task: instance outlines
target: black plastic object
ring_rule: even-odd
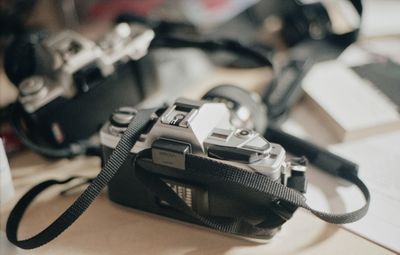
[[[11,1],[2,1],[0,5],[0,37],[14,35],[20,33],[24,31],[26,27],[26,21],[28,20],[38,1],[36,0],[15,0]]]
[[[50,73],[53,63],[53,59],[51,55],[41,43],[46,36],[46,32],[42,30],[37,31],[33,30],[28,32],[17,35],[5,50],[4,61],[4,70],[10,81],[17,86],[19,85],[21,81],[33,75],[44,75]]]
[[[264,158],[264,155],[260,155],[256,152],[248,150],[239,150],[236,148],[229,147],[216,145],[213,145],[208,147],[207,152],[208,152],[208,156],[214,158],[218,159],[231,161],[244,163],[245,164],[250,164],[256,162],[261,159]]]
[[[305,156],[309,161],[309,162],[322,169],[326,172],[334,176],[346,177],[347,176],[357,176],[358,172],[358,165],[337,155],[332,153],[327,150],[309,142],[289,134],[274,126],[270,126],[266,131],[265,136],[269,141],[278,143],[282,145],[289,152],[297,156]]]
[[[268,109],[268,119],[270,124],[274,122],[274,125],[285,118],[292,107],[296,104],[303,94],[303,91],[301,85],[301,81],[312,65],[310,58],[304,61],[296,60],[292,60],[286,65],[279,72],[265,89],[261,96]]]
[[[312,40],[326,40],[342,47],[349,45],[357,39],[359,32],[359,26],[352,31],[342,34],[336,34],[332,29],[332,22],[324,5],[319,1],[305,1],[291,0],[281,1],[277,0],[273,1],[260,1],[246,11],[248,19],[252,22],[253,25],[259,27],[263,26],[265,19],[272,15],[279,18],[280,27],[278,32],[280,39],[284,42],[286,46],[292,47],[303,41]],[[358,15],[362,18],[363,10],[363,0],[348,0],[354,7]],[[278,31],[270,31],[275,34]],[[274,23],[275,27],[278,25]]]
[[[132,61],[126,64],[118,66],[113,74],[100,80],[96,80],[96,85],[89,90],[91,91],[84,93],[79,93],[72,98],[59,97],[53,100],[45,106],[34,112],[30,113],[23,113],[23,118],[26,122],[33,137],[39,137],[47,143],[54,147],[63,147],[71,143],[86,139],[95,133],[108,118],[110,114],[113,110],[122,106],[134,106],[139,103],[145,96],[149,94],[156,83],[156,74],[151,57],[146,56],[138,61]]]

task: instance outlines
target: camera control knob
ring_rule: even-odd
[[[253,135],[253,131],[248,129],[238,129],[235,133],[236,136],[242,138],[247,138],[252,136]]]
[[[128,127],[128,126],[133,119],[136,115],[137,114],[137,110],[131,107],[122,107],[118,109],[117,109],[112,115],[110,119],[111,124],[116,127],[124,128]]]
[[[42,90],[44,89],[44,80],[43,78],[38,76],[36,76],[23,80],[19,86],[19,89],[22,95],[25,96],[29,96],[34,95],[38,93]]]

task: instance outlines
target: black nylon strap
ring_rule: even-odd
[[[162,200],[168,202],[168,204],[182,213],[194,219],[199,223],[216,230],[223,232],[257,238],[259,236],[265,237],[266,234],[270,227],[266,228],[261,227],[257,224],[253,224],[241,218],[217,217],[207,216],[203,216],[194,211],[164,182],[163,182],[159,176],[148,171],[141,167],[140,164],[136,164],[135,169],[136,177],[144,183],[149,192],[153,193],[157,197]],[[282,221],[280,221],[278,226],[282,225]]]
[[[21,220],[28,206],[37,195],[44,190],[49,187],[56,184],[63,184],[72,181],[73,177],[64,181],[58,181],[52,180],[41,183],[30,190],[21,198],[11,212],[7,222],[6,231],[7,236],[10,242],[21,248],[28,249],[36,248],[47,243],[55,238],[59,235],[78,219],[81,215],[90,205],[100,193],[115,174],[124,162],[129,154],[133,146],[138,139],[143,130],[150,119],[154,110],[143,110],[138,112],[134,119],[130,124],[124,134],[121,138],[119,143],[102,170],[87,188],[69,208],[44,230],[34,236],[24,240],[19,240],[17,236],[18,228]]]
[[[269,59],[269,58],[259,51],[236,40],[228,39],[210,40],[195,40],[187,38],[172,36],[162,35],[164,36],[157,36],[151,43],[150,48],[186,48],[188,47],[193,48],[197,48],[202,50],[211,52],[222,51],[228,52],[237,56],[241,56],[248,59],[252,59],[258,63],[261,67],[267,66],[268,67],[272,67],[273,65]]]
[[[36,248],[47,243],[55,238],[70,226],[90,205],[115,174],[124,162],[148,121],[153,110],[140,111],[126,131],[103,169],[88,187],[67,210],[45,229],[33,237],[23,240],[18,240],[17,234],[19,225],[24,213],[28,206],[38,194],[50,186],[70,182],[73,178],[62,181],[51,180],[41,183],[26,193],[12,210],[8,219],[6,230],[8,239],[18,247],[26,249]],[[250,172],[221,162],[187,153],[186,158],[186,170],[194,180],[204,179],[211,185],[217,185],[222,182],[238,185],[243,189],[259,193],[269,199],[272,197],[297,207],[302,207],[310,211],[319,218],[331,223],[340,224],[353,222],[364,216],[367,212],[370,200],[370,196],[367,188],[361,180],[355,175],[341,175],[341,177],[355,184],[362,191],[367,203],[361,208],[350,213],[336,214],[327,213],[312,209],[306,202],[305,198],[301,193],[289,188],[262,175]],[[151,190],[173,205],[182,212],[194,218],[199,222],[214,229],[235,234],[244,234],[255,237],[264,236],[269,226],[265,227],[264,221],[256,226],[240,218],[218,218],[201,216],[188,207],[176,194],[157,177],[146,172],[151,169],[150,165],[146,165],[146,161],[140,161],[142,155],[149,155],[150,151],[146,150],[139,154],[137,159],[138,173]]]
[[[191,154],[186,154],[186,171],[190,172],[189,176],[191,176],[193,181],[206,180],[211,186],[214,182],[217,185],[222,182],[238,185],[243,189],[260,193],[268,199],[272,197],[281,201],[289,203],[296,206],[301,207],[309,211],[319,218],[327,222],[335,224],[344,224],[353,222],[359,220],[367,213],[370,202],[370,196],[367,186],[355,175],[341,175],[340,177],[349,181],[357,186],[365,197],[365,203],[361,208],[351,212],[339,214],[335,214],[316,210],[311,208],[306,202],[304,195],[297,191],[287,187],[263,175],[241,169],[237,167],[225,164],[221,162]],[[138,162],[142,169],[150,169],[151,165],[148,161]],[[216,229],[229,229],[229,227],[220,226]]]
[[[188,154],[187,157],[187,170],[203,175],[210,175],[241,186],[245,189],[253,190],[267,196],[272,196],[278,199],[308,210],[319,218],[327,222],[335,224],[344,224],[356,221],[363,217],[368,210],[370,199],[370,195],[368,190],[364,183],[355,175],[339,176],[354,184],[358,187],[364,196],[365,200],[365,204],[359,209],[352,212],[340,214],[336,214],[324,212],[313,209],[306,203],[306,199],[303,194],[293,189],[291,189],[265,176],[251,172],[232,166],[224,164],[210,159]]]
[[[272,67],[273,65],[267,56],[250,45],[243,44],[237,40],[225,38],[226,39],[197,39],[184,36],[178,36],[171,32],[175,30],[190,29],[192,30],[196,28],[192,24],[180,22],[171,22],[163,20],[153,20],[146,17],[140,16],[130,13],[123,13],[116,18],[116,23],[125,22],[138,22],[144,24],[152,29],[156,32],[156,36],[152,41],[150,45],[150,49],[155,48],[197,48],[202,50],[211,52],[222,51],[228,52],[237,56],[256,61],[258,65]]]

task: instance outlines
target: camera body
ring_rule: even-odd
[[[232,111],[225,103],[209,101],[195,101],[184,99],[177,99],[174,104],[166,109],[158,110],[159,114],[154,117],[147,130],[141,136],[132,149],[128,158],[108,185],[109,198],[119,204],[176,219],[201,225],[198,221],[181,212],[153,193],[145,183],[138,178],[135,163],[138,154],[146,150],[151,150],[152,166],[145,170],[157,175],[166,184],[196,213],[203,216],[221,218],[232,217],[245,219],[254,222],[263,222],[271,209],[273,202],[273,198],[267,202],[264,198],[253,193],[230,185],[215,185],[199,180],[188,180],[185,171],[185,153],[190,153],[202,157],[239,167],[245,171],[253,172],[265,176],[279,183],[286,184],[292,172],[300,170],[304,173],[305,168],[293,168],[286,160],[285,150],[278,144],[268,142],[264,137],[255,131],[232,123]],[[122,134],[136,114],[136,109],[125,107],[114,112],[109,121],[101,128],[100,135],[104,160],[107,160],[116,146]],[[280,229],[275,225],[256,238],[269,239]]]
[[[119,23],[100,40],[96,43],[73,31],[63,31],[40,42],[40,45],[35,45],[35,51],[33,63],[35,71],[17,85],[19,92],[18,101],[22,109],[23,117],[33,137],[39,137],[41,141],[57,147],[88,138],[96,132],[107,119],[112,110],[123,105],[133,106],[137,104],[154,90],[157,85],[156,71],[150,55],[146,55],[150,43],[154,36],[154,32],[147,27],[137,24]],[[21,62],[15,64],[22,66]]]

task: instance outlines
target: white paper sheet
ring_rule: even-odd
[[[358,234],[383,246],[400,253],[400,131],[399,131],[371,137],[361,140],[331,146],[330,150],[359,164],[359,177],[365,182],[369,189],[371,194],[371,204],[368,214],[362,219],[355,223],[344,225],[344,227]],[[311,184],[308,191],[308,199],[311,204],[321,209],[326,209],[337,212],[344,210],[352,210],[357,208],[361,205],[363,200],[361,195],[354,186],[345,185],[330,178],[316,171],[311,171]]]
[[[0,137],[0,205],[6,202],[13,197],[13,196],[15,192],[10,171],[10,169],[7,157],[3,143],[3,141]]]

